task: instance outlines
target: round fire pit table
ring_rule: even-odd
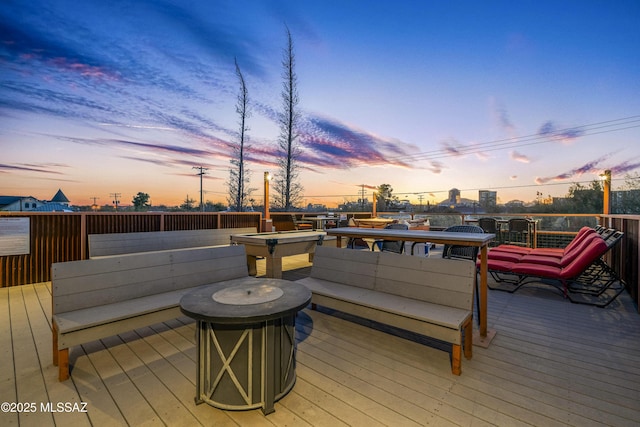
[[[196,342],[197,346],[196,405],[205,402],[215,407],[230,410],[244,410],[261,408],[265,415],[274,412],[274,402],[286,395],[292,388],[296,380],[295,363],[296,342],[295,337],[295,320],[297,312],[309,304],[312,293],[305,287],[296,283],[279,279],[246,277],[207,285],[195,289],[182,297],[180,304],[181,310],[184,314],[197,320]]]

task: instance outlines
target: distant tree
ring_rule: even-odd
[[[282,111],[279,116],[280,135],[278,141],[280,156],[278,160],[279,173],[275,176],[272,186],[274,207],[283,209],[287,212],[302,203],[303,188],[298,181],[298,167],[297,163],[300,153],[297,128],[300,117],[298,109],[299,97],[297,87],[297,76],[295,72],[295,58],[293,42],[290,30],[286,27],[287,41],[287,46],[284,51],[282,62],[283,70],[283,89],[281,93],[282,101]]]
[[[393,195],[393,188],[388,184],[382,184],[377,187],[376,199],[375,201],[377,204],[377,211],[385,211],[393,208],[397,206],[399,202],[399,198]]]
[[[150,205],[149,201],[150,197],[148,193],[138,192],[136,196],[133,198],[132,203],[133,206],[135,211],[147,211]]]
[[[190,199],[188,195],[187,196],[184,202],[180,206],[180,210],[185,211],[191,211],[195,210],[195,206],[196,200],[192,199]]]
[[[616,198],[616,202],[612,209],[614,213],[623,214],[640,214],[640,176],[637,172],[635,175],[626,174],[625,179],[625,183],[618,192],[620,196]]]
[[[205,204],[205,211],[209,212],[213,212],[224,211],[228,208],[226,205],[220,202],[212,203],[214,202],[208,201]]]
[[[602,183],[598,180],[593,180],[588,187],[584,186],[579,183],[575,183],[570,186],[567,197],[570,201],[567,205],[569,213],[602,213],[603,209],[603,190]]]
[[[236,59],[235,62],[237,76],[240,84],[240,88],[236,105],[236,112],[239,117],[239,127],[238,142],[233,148],[233,156],[230,161],[231,165],[229,172],[229,179],[228,184],[229,192],[227,200],[231,208],[238,212],[246,210],[250,196],[255,189],[249,188],[250,171],[245,166],[245,154],[248,147],[246,143],[246,134],[248,130],[247,120],[250,115],[248,91],[243,75]]]

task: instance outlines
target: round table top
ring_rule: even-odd
[[[305,286],[289,281],[280,279],[247,277],[205,285],[194,289],[181,298],[180,305],[182,313],[195,319],[217,324],[247,324],[280,318],[297,312],[309,304],[311,300],[311,292]]]

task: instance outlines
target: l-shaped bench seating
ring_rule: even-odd
[[[462,345],[464,340],[464,354],[467,359],[472,358],[472,335],[473,297],[476,269],[473,261],[409,256],[392,253],[364,251],[318,246],[310,276],[296,282],[308,287],[312,293],[312,307],[319,305],[434,338],[452,344],[452,373],[460,376]]]
[[[71,347],[183,316],[180,310],[179,303],[182,296],[196,287],[216,282],[227,281],[230,286],[248,281],[260,281],[248,275],[245,247],[241,245],[237,245],[130,254],[85,260],[52,264],[52,329],[53,364],[59,366],[59,381],[69,379],[69,351]]]

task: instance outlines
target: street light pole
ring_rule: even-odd
[[[605,170],[601,176],[604,180],[603,185],[603,194],[604,192],[603,201],[603,215],[610,215],[610,206],[611,184],[611,170]]]
[[[271,179],[271,175],[268,171],[264,171],[264,214],[262,226],[262,232],[272,232],[272,222],[270,218],[269,205],[269,183]]]

